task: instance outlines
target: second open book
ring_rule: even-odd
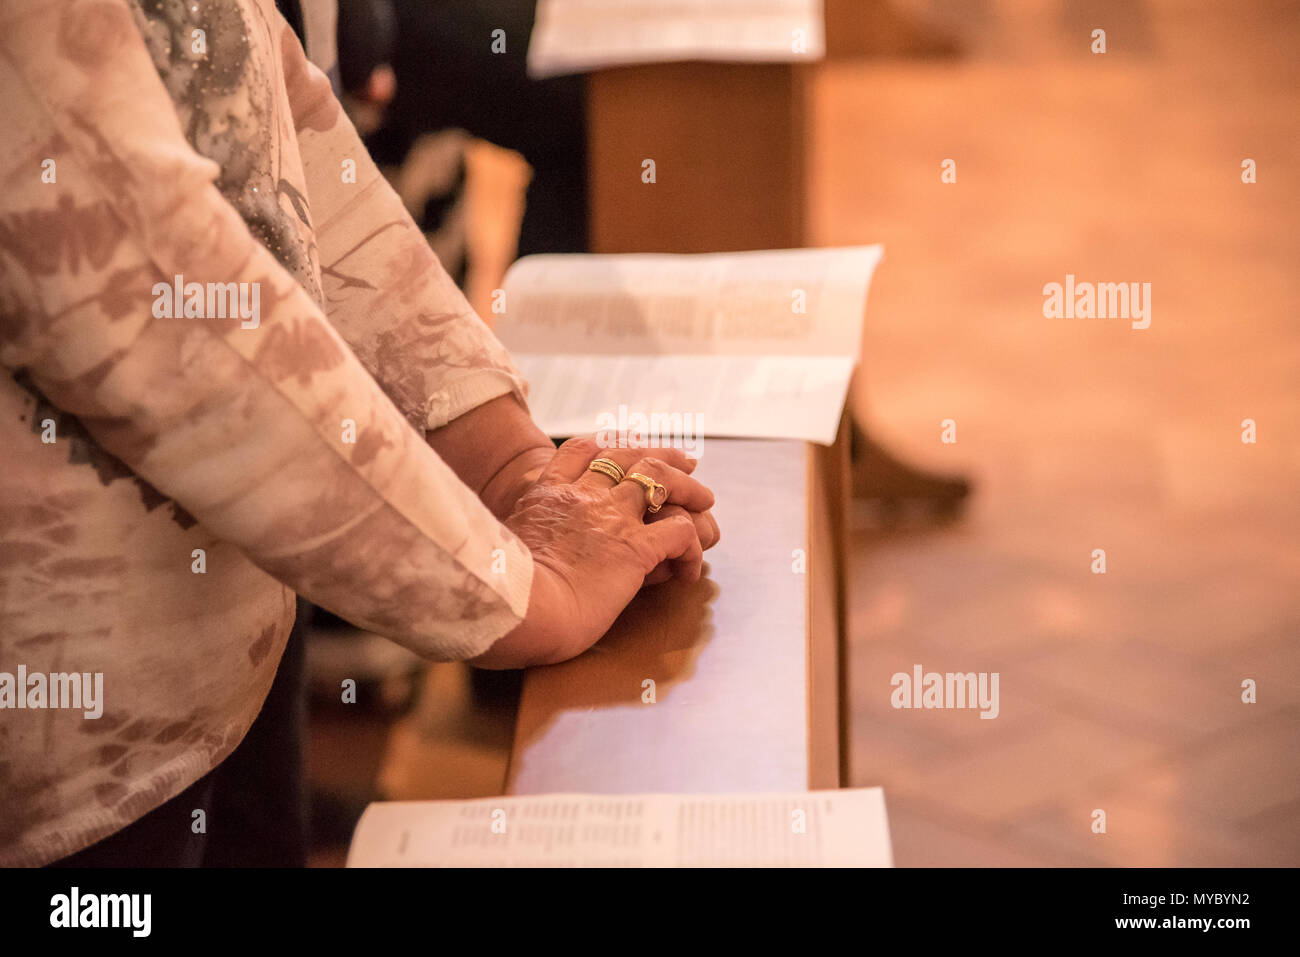
[[[779,794],[687,795],[654,794],[632,795],[559,794],[452,801],[371,803],[356,828],[348,859],[349,867],[642,866],[892,866],[892,859],[883,793],[878,787]]]
[[[546,255],[521,258],[508,272],[494,326],[530,383],[530,409],[541,427],[555,438],[645,424],[655,436],[673,432],[720,437],[791,438],[828,444],[833,441],[860,346],[867,290],[883,248],[867,246],[689,255]]]

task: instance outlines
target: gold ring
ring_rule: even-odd
[[[631,473],[626,476],[626,480],[635,482],[643,487],[645,494],[645,499],[648,511],[652,513],[657,513],[667,501],[669,494],[665,486],[659,483],[652,478],[640,473]],[[656,496],[658,492],[663,492],[663,498],[657,500]]]
[[[605,475],[613,479],[616,484],[624,480],[625,472],[616,462],[611,459],[603,457],[600,457],[593,460],[588,467],[588,471],[594,471]]]

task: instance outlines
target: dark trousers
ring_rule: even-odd
[[[588,248],[586,159],[585,78],[577,75],[535,80],[526,75],[525,56],[534,23],[536,0],[395,0],[397,40],[392,62],[397,79],[397,94],[388,111],[385,127],[367,139],[367,146],[379,163],[398,165],[420,134],[454,127],[523,155],[535,172],[527,190],[518,254],[587,252]],[[506,31],[506,54],[492,53],[492,37],[495,29]]]
[[[50,866],[58,867],[300,867],[305,865],[308,839],[307,804],[303,748],[305,719],[303,610],[300,601],[299,614],[266,701],[245,738],[226,760],[183,792],[115,834]],[[192,831],[193,810],[201,808],[206,812],[207,833],[197,834]]]

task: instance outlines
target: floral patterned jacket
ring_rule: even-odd
[[[470,308],[372,162],[322,76],[269,0],[6,0],[0,10],[0,431],[0,865],[43,864],[101,840],[186,788],[233,750],[262,706],[292,623],[295,593],[434,659],[472,658],[512,628],[527,610],[532,557],[428,446],[424,433],[501,394],[525,395],[526,385],[504,349]],[[102,715],[93,719],[80,709],[17,683],[20,668],[30,675],[102,674]]]

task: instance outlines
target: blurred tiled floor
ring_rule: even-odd
[[[860,413],[892,450],[926,465],[969,473],[979,485],[970,515],[952,529],[882,532],[858,517],[851,574],[852,781],[885,786],[899,865],[1024,864],[1300,864],[1300,230],[1299,8],[1294,4],[1147,3],[1074,5],[1001,1],[977,5],[989,15],[967,33],[972,55],[946,62],[880,61],[828,69],[817,86],[813,229],[820,245],[883,241],[887,252],[870,295]],[[933,671],[999,671],[1001,715],[992,721],[969,711],[893,710],[889,677],[918,663]],[[1042,286],[1069,273],[1085,280],[1152,282],[1152,327],[1134,331],[1125,320],[1044,319]],[[1088,53],[1091,28],[1108,28],[1109,54]],[[958,443],[940,444],[940,420],[956,420]],[[1241,680],[1258,681],[1258,704],[1241,703]],[[1257,420],[1258,444],[1240,442],[1242,419]],[[1107,574],[1091,574],[1092,549],[1106,549]],[[940,183],[940,162],[957,161],[957,184]],[[1241,161],[1258,163],[1258,184],[1241,183]],[[1090,832],[1095,808],[1107,812],[1107,834]]]

